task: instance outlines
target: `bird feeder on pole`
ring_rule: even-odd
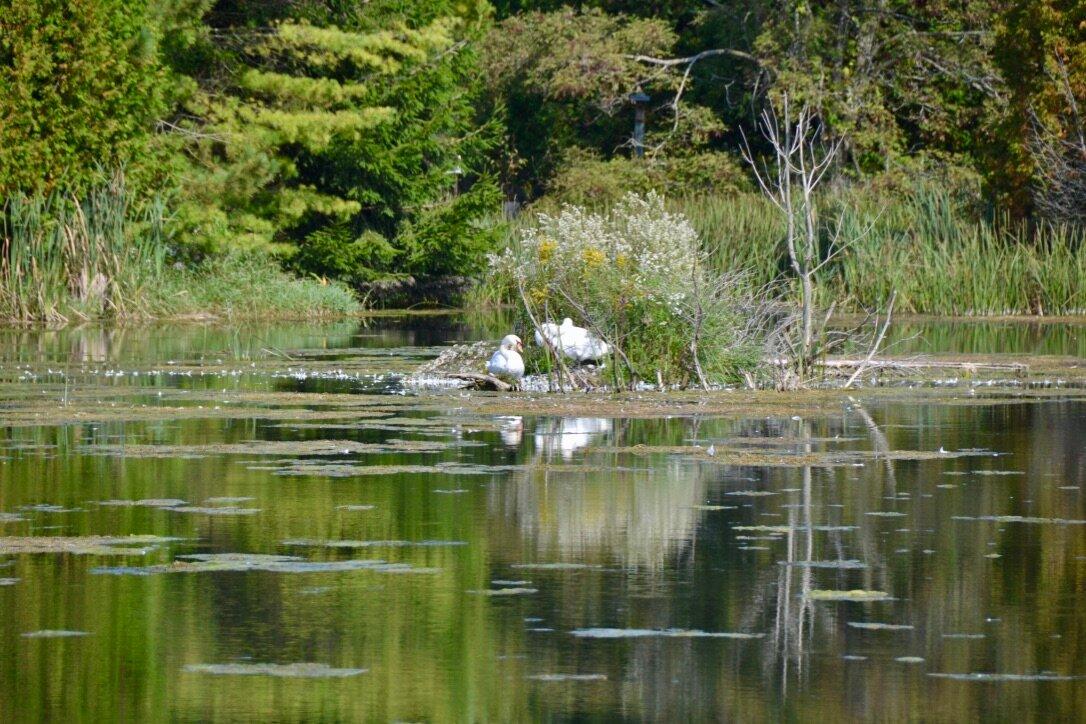
[[[629,99],[634,106],[635,116],[633,135],[634,150],[635,156],[639,158],[643,157],[645,148],[644,141],[645,134],[646,112],[647,104],[652,99],[639,88],[634,93],[630,94]]]

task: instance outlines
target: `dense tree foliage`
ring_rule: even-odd
[[[388,278],[471,273],[494,245],[491,229],[502,199],[531,200],[547,194],[584,201],[655,187],[671,194],[735,192],[750,187],[737,153],[763,111],[787,96],[815,108],[827,139],[843,143],[835,175],[846,180],[952,169],[942,178],[984,177],[991,201],[1017,213],[1081,224],[1086,213],[1086,6],[1072,0],[934,0],[920,4],[903,0],[320,0],[0,0],[0,193],[81,190],[122,168],[135,194],[164,196],[170,209],[168,236],[181,259],[243,248],[271,251],[295,270],[359,283]],[[633,159],[631,92],[648,94],[645,159]]]
[[[120,165],[144,153],[157,120],[166,113],[166,89],[157,46],[158,35],[145,0],[72,0],[65,2],[43,2],[35,0],[0,0],[0,192],[50,190],[57,186],[81,191],[103,170]]]

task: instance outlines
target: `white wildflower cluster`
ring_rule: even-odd
[[[491,265],[536,288],[560,289],[581,298],[590,291],[580,288],[611,276],[635,296],[652,299],[671,308],[680,303],[689,287],[699,253],[697,233],[684,216],[667,211],[663,198],[654,192],[645,195],[629,194],[605,214],[595,213],[576,206],[565,206],[558,215],[540,214],[535,225],[524,233],[518,245],[491,259]]]

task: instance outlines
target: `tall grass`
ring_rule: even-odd
[[[59,192],[44,196],[11,195],[0,209],[0,316],[10,320],[63,322],[105,316],[128,317],[146,314],[147,291],[161,275],[165,262],[165,245],[162,238],[163,205],[159,199],[134,206],[124,186],[121,175],[77,198]]]
[[[897,291],[897,308],[904,312],[957,315],[1066,314],[1086,312],[1086,231],[1065,226],[1033,225],[1004,216],[981,218],[951,191],[922,184],[909,193],[890,196],[859,187],[831,191],[823,198],[824,251],[828,253],[831,236],[853,241],[820,271],[817,293],[825,302],[836,301],[840,310],[882,306],[892,291]],[[763,284],[787,277],[782,220],[769,202],[753,193],[726,197],[692,197],[673,200],[673,206],[687,216],[699,232],[715,265],[721,270],[745,269]]]
[[[253,253],[213,257],[193,269],[168,269],[162,280],[161,290],[154,302],[155,317],[210,317],[234,319],[299,319],[339,317],[360,311],[362,307],[351,290],[341,283],[295,277],[283,271],[273,259],[265,255]]]

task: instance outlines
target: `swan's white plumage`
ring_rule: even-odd
[[[589,330],[574,325],[571,319],[566,317],[560,325],[550,322],[542,323],[535,333],[535,342],[542,347],[547,341],[564,356],[576,362],[599,361],[611,352],[608,344],[594,335]]]
[[[524,362],[519,350],[523,349],[523,343],[517,335],[508,335],[502,339],[498,350],[494,352],[487,365],[487,370],[489,374],[504,380],[518,381],[523,378],[525,370]]]

